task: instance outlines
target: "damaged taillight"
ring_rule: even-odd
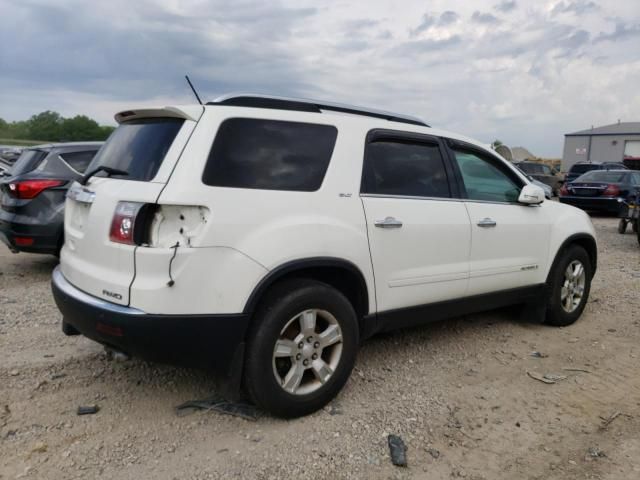
[[[142,208],[146,204],[134,202],[119,202],[117,206],[112,219],[109,237],[112,242],[131,245],[135,245],[135,228],[137,217]]]
[[[132,245],[142,245],[148,243],[148,239],[150,232],[150,224],[153,219],[157,206],[156,204],[122,201],[117,204],[111,224],[109,236],[110,240],[116,243]]]

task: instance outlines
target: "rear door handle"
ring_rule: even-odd
[[[402,227],[403,223],[393,217],[387,217],[383,220],[376,220],[374,223],[376,227],[381,228],[398,228]]]
[[[478,222],[477,225],[484,228],[494,227],[498,224],[497,223],[496,221],[490,218],[486,217]]]

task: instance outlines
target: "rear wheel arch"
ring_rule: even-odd
[[[252,315],[267,292],[275,285],[283,281],[295,278],[305,278],[319,281],[331,286],[343,294],[351,303],[359,319],[363,317],[369,313],[369,294],[366,280],[360,269],[350,261],[332,257],[315,257],[304,259],[294,260],[283,264],[269,272],[256,286],[247,300],[243,313]]]

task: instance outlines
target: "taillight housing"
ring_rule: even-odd
[[[618,186],[613,184],[609,184],[603,192],[602,195],[604,196],[611,197],[615,197],[619,196],[620,192],[620,190]]]
[[[116,243],[132,245],[142,245],[148,243],[150,224],[157,206],[156,204],[121,201],[117,205],[112,220],[109,235],[110,240]]]
[[[569,195],[569,191],[566,184],[563,184],[560,190],[560,195],[563,196]]]
[[[9,183],[8,187],[10,195],[18,199],[32,199],[39,195],[43,191],[47,189],[64,185],[65,181],[48,179],[32,179],[30,180],[22,180]]]
[[[111,224],[109,236],[110,240],[116,243],[135,245],[135,227],[138,214],[144,205],[143,203],[131,202],[124,202],[120,201],[117,205]]]

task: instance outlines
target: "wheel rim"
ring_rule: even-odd
[[[336,318],[330,313],[324,310],[310,309],[299,313],[290,319],[280,333],[273,350],[273,373],[278,383],[286,392],[296,395],[304,395],[314,392],[322,387],[333,375],[341,359],[343,344],[341,328]]]
[[[564,281],[561,290],[561,304],[564,311],[571,313],[575,311],[580,305],[584,296],[585,285],[586,281],[586,273],[583,264],[577,260],[573,260],[567,267],[564,274]]]

